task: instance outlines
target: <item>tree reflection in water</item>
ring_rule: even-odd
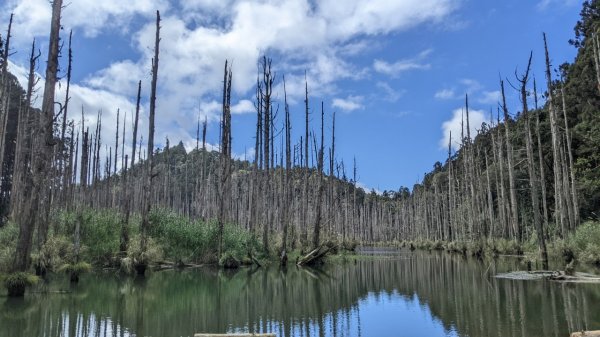
[[[600,329],[600,286],[588,284],[565,284],[546,281],[518,281],[493,278],[496,273],[523,268],[516,259],[484,262],[439,252],[407,252],[379,258],[352,258],[345,263],[327,265],[321,269],[309,269],[290,266],[284,269],[277,267],[231,271],[208,269],[157,272],[141,279],[98,273],[83,277],[80,283],[70,288],[68,280],[58,276],[34,290],[43,293],[32,293],[21,299],[0,298],[0,336],[69,336],[192,336],[194,332],[276,332],[278,336],[318,336],[353,337],[418,335],[437,336],[565,336],[568,332],[584,329]],[[56,293],[62,289],[71,293]]]

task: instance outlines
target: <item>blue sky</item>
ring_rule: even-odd
[[[209,119],[208,142],[218,144],[218,117],[223,64],[226,58],[233,62],[233,151],[239,157],[253,158],[255,115],[252,104],[258,59],[264,54],[272,58],[277,77],[276,103],[283,109],[282,75],[285,75],[292,116],[293,136],[296,142],[303,133],[303,113],[304,73],[307,73],[313,129],[318,132],[320,102],[324,102],[326,117],[326,140],[330,137],[331,112],[337,111],[336,160],[345,164],[347,175],[351,176],[353,156],[358,162],[358,181],[364,186],[382,191],[413,185],[439,161],[443,162],[447,155],[447,133],[459,134],[461,110],[466,92],[470,95],[471,127],[474,133],[497,105],[500,77],[514,80],[514,70],[525,68],[529,52],[533,50],[533,70],[540,88],[544,88],[542,32],[547,32],[553,65],[573,60],[577,50],[566,42],[572,37],[582,0],[516,0],[494,1],[462,0],[290,0],[286,1],[208,0],[169,1],[165,0],[72,0],[63,12],[64,39],[72,28],[74,61],[71,116],[80,115],[80,106],[85,108],[87,124],[94,123],[98,109],[103,111],[104,144],[113,143],[117,108],[129,114],[133,111],[138,79],[143,81],[144,108],[141,127],[146,127],[155,12],[159,8],[163,19],[157,107],[157,141],[161,147],[167,135],[172,142],[182,140],[189,149],[195,145],[196,121],[199,115]],[[0,26],[7,27],[8,13],[14,12],[12,71],[24,78],[31,40],[35,37],[45,55],[50,17],[50,6],[47,0],[3,0]],[[516,113],[520,104],[515,91],[507,85],[510,113]],[[64,100],[64,84],[56,97]],[[44,73],[44,62],[37,71]]]

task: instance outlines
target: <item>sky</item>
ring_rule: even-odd
[[[568,43],[581,10],[582,0],[515,0],[493,1],[464,0],[180,0],[65,0],[62,22],[63,55],[66,55],[68,32],[73,31],[73,68],[69,114],[78,128],[82,108],[88,126],[96,122],[98,111],[102,110],[103,144],[114,145],[117,110],[130,130],[138,81],[142,80],[141,134],[147,139],[148,110],[155,28],[156,10],[161,12],[161,27],[155,143],[162,148],[167,136],[172,144],[181,140],[189,151],[196,146],[197,119],[208,119],[207,143],[218,147],[220,106],[224,61],[231,61],[233,70],[232,117],[233,154],[239,158],[253,159],[256,116],[253,102],[259,60],[265,55],[271,58],[276,77],[274,100],[280,111],[277,128],[281,129],[284,103],[283,84],[284,76],[290,106],[293,142],[297,143],[304,132],[304,103],[305,77],[308,83],[311,129],[319,133],[321,102],[324,106],[326,147],[330,146],[332,113],[336,113],[336,162],[343,163],[347,177],[352,178],[353,157],[357,163],[357,181],[367,189],[394,190],[420,182],[436,161],[444,162],[447,157],[449,134],[458,140],[465,94],[469,95],[471,133],[475,133],[498,106],[500,79],[516,82],[514,73],[525,70],[529,53],[533,52],[533,72],[541,92],[545,88],[542,33],[546,31],[553,66],[573,61],[577,50]],[[47,0],[1,0],[0,25],[4,37],[10,13],[14,13],[11,47],[10,69],[25,84],[31,45],[33,38],[45,59],[52,7]],[[519,111],[518,93],[507,84],[507,104],[512,116]],[[61,82],[57,92],[57,101],[64,101],[67,62],[65,56],[61,60]],[[43,84],[40,80],[35,105],[40,106]],[[38,74],[45,74],[45,60],[37,68]]]

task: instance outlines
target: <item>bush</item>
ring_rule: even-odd
[[[4,227],[0,228],[0,272],[8,272],[10,269],[13,261],[18,235],[19,230],[17,225],[13,222],[9,221]]]
[[[119,213],[109,210],[101,211],[87,210],[83,212],[83,222],[81,228],[82,256],[85,260],[91,261],[93,264],[104,265],[113,265],[114,258],[119,251],[120,241],[121,226]],[[71,226],[71,233],[74,232],[74,222]],[[77,221],[74,217],[73,221]]]
[[[567,245],[572,251],[577,259],[582,262],[600,265],[600,222],[590,222],[592,221],[581,224],[576,231],[567,241]]]

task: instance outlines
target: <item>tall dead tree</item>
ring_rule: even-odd
[[[323,173],[324,145],[324,104],[322,101],[321,108],[321,139],[320,148],[318,154],[318,162],[317,166],[319,177],[317,195],[316,204],[315,219],[313,235],[313,243],[312,241],[313,248],[318,248],[320,241],[321,228],[322,212],[322,204],[324,185]]]
[[[541,199],[543,214],[543,225],[546,230],[549,226],[548,218],[549,220],[548,211],[548,203],[546,194],[547,192],[546,186],[545,167],[542,146],[540,131],[540,115],[541,111],[539,111],[538,106],[538,101],[536,81],[534,77],[533,82],[534,106],[535,110],[536,122],[535,128],[536,138],[537,142],[539,171],[540,177],[539,177],[541,193]]]
[[[268,182],[270,177],[270,169],[272,162],[270,161],[271,153],[270,148],[271,140],[272,110],[272,87],[274,80],[274,75],[271,70],[271,59],[267,59],[264,55],[262,67],[263,73],[261,98],[263,107],[263,122],[262,126],[263,130],[263,138],[262,138],[264,149],[263,153],[264,165],[264,180],[263,178],[264,187],[263,192],[267,194],[264,200],[264,209],[266,218],[263,227],[263,246],[267,249],[269,241],[269,233],[271,225],[271,208],[268,204],[272,196],[272,188]]]
[[[504,124],[507,162],[509,178],[510,206],[511,212],[510,221],[512,225],[513,235],[515,235],[518,241],[522,242],[522,229],[519,222],[518,212],[517,195],[515,179],[512,142],[510,138],[510,119],[506,102],[504,87],[504,81],[500,80],[502,100],[502,108],[504,115]]]
[[[133,121],[133,129],[132,148],[131,163],[131,167],[132,169],[135,163],[135,157],[137,145],[137,141],[138,127],[140,107],[141,91],[141,79],[138,83],[138,87],[136,104],[136,108],[135,115]]]
[[[158,10],[156,13],[156,31],[155,38],[154,57],[152,61],[152,74],[151,91],[149,113],[149,132],[147,150],[147,159],[145,169],[145,179],[143,193],[144,197],[143,200],[144,206],[142,210],[142,215],[140,239],[140,249],[141,253],[135,267],[139,275],[144,275],[148,262],[146,258],[147,242],[148,230],[150,225],[149,220],[149,215],[151,210],[152,204],[153,171],[154,165],[153,156],[154,158],[154,142],[155,124],[156,102],[157,82],[159,58],[160,28],[160,14]]]
[[[554,187],[555,193],[555,220],[557,227],[561,229],[561,235],[565,236],[567,232],[565,217],[565,208],[563,194],[563,185],[562,168],[560,160],[561,137],[560,137],[559,133],[555,103],[553,91],[553,86],[550,68],[550,62],[547,44],[546,33],[543,34],[545,53],[545,59],[546,67],[545,71],[548,89],[548,110],[550,118],[550,126],[552,139],[553,157]]]
[[[570,201],[572,205],[572,217],[570,221],[572,230],[576,228],[579,222],[579,209],[575,173],[574,164],[574,160],[572,150],[571,135],[567,115],[567,111],[565,95],[564,88],[564,84],[561,80],[561,96],[562,106],[564,125],[564,129],[566,141],[566,151],[568,155],[568,166],[565,162],[565,167],[568,167],[570,182]]]
[[[290,218],[291,199],[293,186],[291,183],[291,177],[292,173],[291,168],[291,128],[289,106],[287,100],[287,93],[285,83],[285,77],[283,77],[285,114],[285,123],[284,127],[285,131],[285,165],[284,178],[285,176],[284,187],[283,218],[282,220],[283,224],[283,231],[282,246],[280,254],[280,263],[284,266],[287,262],[287,246],[288,228],[290,225]]]
[[[219,200],[218,227],[218,254],[219,260],[222,256],[223,250],[223,241],[224,225],[226,218],[226,208],[231,198],[230,184],[231,172],[231,113],[230,108],[232,72],[226,60],[224,72],[223,95],[221,135],[220,158],[221,164]]]
[[[600,95],[600,39],[597,32],[593,32],[592,35],[592,42],[593,56],[596,73],[597,87]]]
[[[526,123],[526,146],[530,192],[532,206],[534,227],[537,233],[538,243],[542,257],[543,263],[547,264],[548,257],[545,240],[544,229],[540,217],[540,213],[538,187],[539,186],[535,171],[535,165],[533,151],[533,143],[531,131],[531,117],[528,109],[527,96],[528,96],[527,87],[533,54],[531,52],[529,58],[525,73],[521,76],[515,75],[520,85],[520,93],[522,104],[522,115],[525,119]]]
[[[49,201],[46,190],[48,173],[51,163],[52,149],[55,143],[53,136],[54,103],[55,93],[55,87],[57,79],[59,48],[59,38],[62,4],[62,0],[55,0],[52,4],[52,13],[46,73],[46,79],[41,112],[39,116],[40,124],[36,126],[36,130],[32,170],[32,186],[28,186],[19,209],[18,221],[19,225],[19,232],[16,251],[12,267],[13,271],[27,271],[30,261],[31,241],[37,216],[46,221],[48,208],[43,206]],[[37,229],[44,237],[47,230],[47,220],[42,228]]]
[[[10,211],[11,217],[18,220],[18,212],[19,208],[23,203],[22,197],[25,191],[31,189],[32,180],[30,167],[32,156],[31,148],[32,140],[33,117],[31,113],[31,108],[32,96],[38,81],[35,72],[37,61],[41,54],[38,50],[36,54],[35,38],[32,43],[31,53],[29,61],[29,68],[27,89],[24,104],[20,110],[19,117],[15,158],[15,165],[12,190],[11,193],[11,204]]]
[[[309,112],[308,89],[306,74],[305,75],[305,125],[304,148],[304,161],[303,180],[304,184],[303,197],[304,204],[302,206],[303,215],[302,217],[303,223],[301,231],[301,239],[300,239],[302,246],[307,245],[308,241],[308,225],[309,227],[308,219],[309,195],[309,180],[310,176],[309,167]]]

